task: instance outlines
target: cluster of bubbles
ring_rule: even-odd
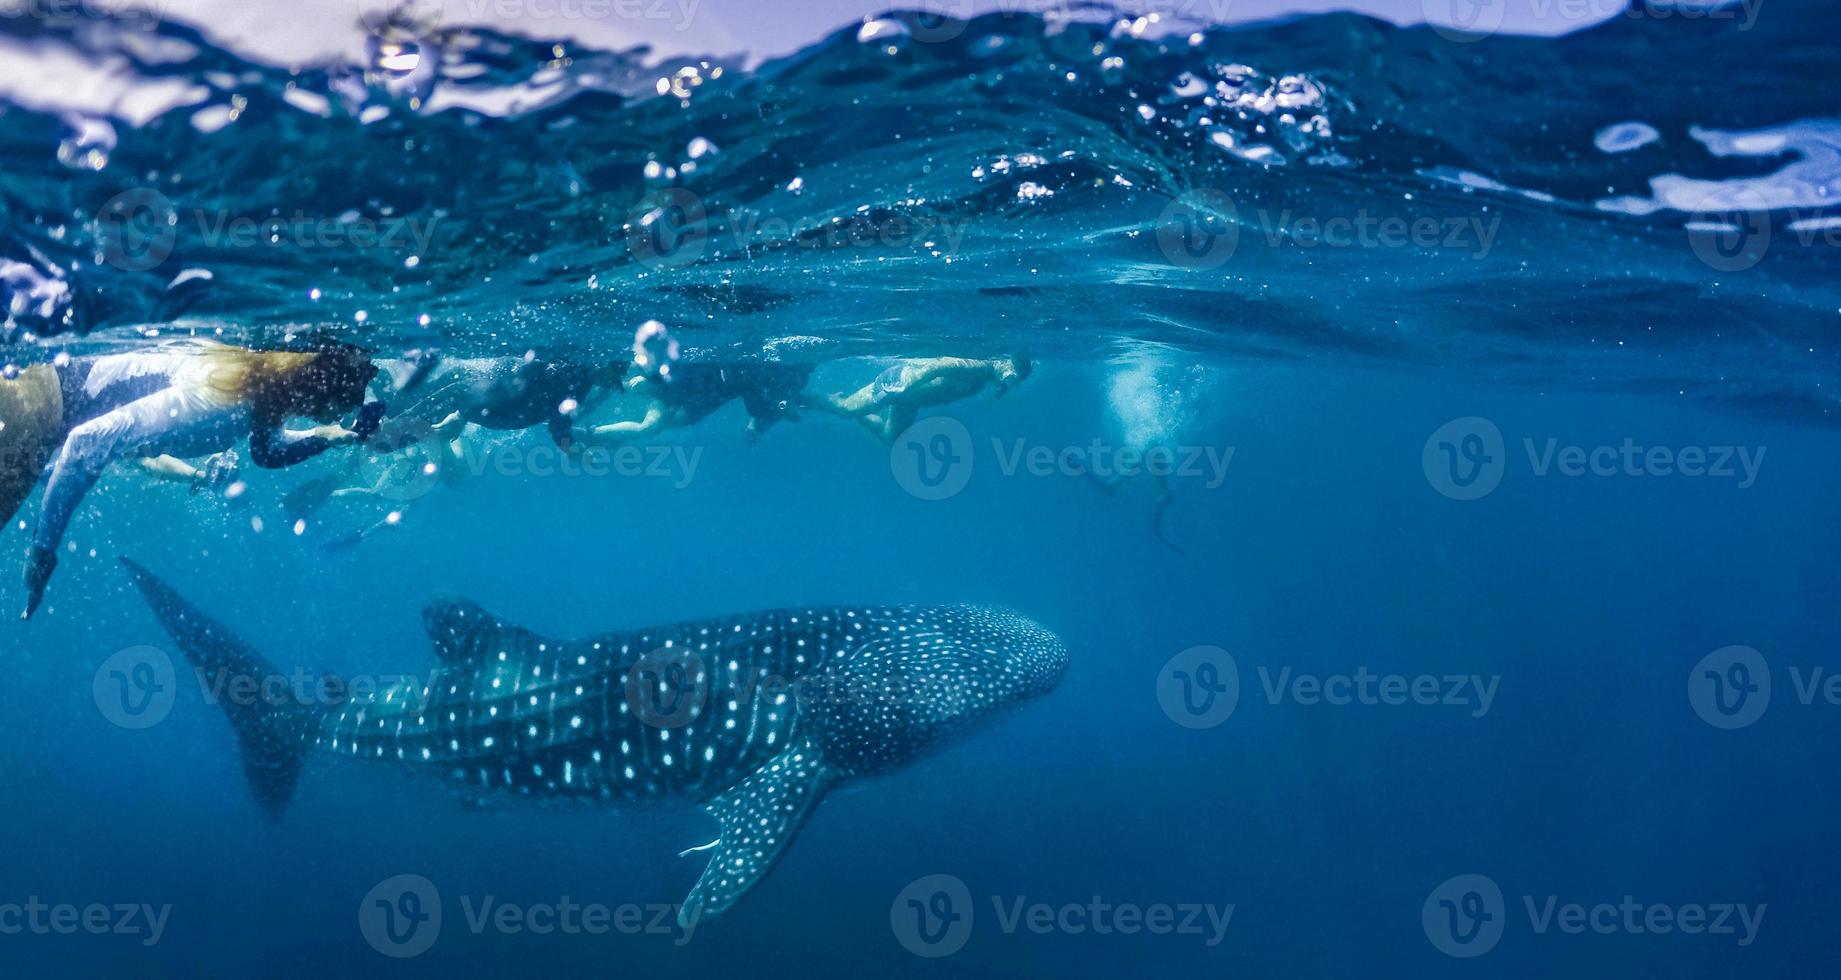
[[[672,369],[681,356],[681,346],[663,323],[655,320],[646,322],[636,331],[633,349],[634,363],[636,367],[662,380],[670,380]]]
[[[656,94],[662,97],[672,97],[682,100],[689,100],[696,91],[707,82],[721,79],[726,71],[722,66],[712,66],[708,61],[684,65],[669,74],[660,76],[655,83]]]
[[[106,167],[118,141],[118,135],[113,125],[106,119],[78,113],[66,113],[61,117],[66,129],[57,149],[57,159],[64,166],[81,171],[101,171]]]
[[[1270,76],[1242,63],[1214,64],[1201,72],[1185,71],[1172,83],[1166,97],[1138,106],[1138,114],[1146,123],[1165,118],[1204,134],[1211,144],[1243,161],[1278,167],[1300,158],[1316,162],[1335,162],[1337,158],[1328,146],[1333,137],[1324,86],[1307,74]]]
[[[655,158],[647,161],[642,170],[645,181],[650,185],[661,186],[670,185],[695,173],[701,164],[705,164],[719,153],[719,148],[707,138],[695,137],[686,144],[677,163],[668,163]]]
[[[1110,420],[1122,445],[1139,451],[1160,447],[1170,447],[1181,441],[1198,420],[1220,379],[1213,369],[1178,356],[1174,351],[1156,348],[1130,350],[1114,360],[1108,377],[1107,396]]]

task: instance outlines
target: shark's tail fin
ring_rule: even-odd
[[[275,820],[283,814],[294,792],[318,712],[303,699],[267,697],[269,679],[281,676],[250,646],[188,602],[184,597],[141,565],[124,557],[122,561],[153,611],[194,668],[203,675],[211,689],[226,692],[249,690],[252,681],[265,695],[252,698],[225,696],[218,699],[238,741],[246,776],[256,802]]]

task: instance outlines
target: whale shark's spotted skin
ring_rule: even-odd
[[[734,785],[809,732],[854,774],[903,763],[937,736],[942,725],[1046,689],[1059,675],[1066,658],[1053,636],[1015,615],[974,607],[781,610],[574,641],[558,641],[499,624],[477,606],[457,603],[431,607],[426,619],[444,664],[420,687],[406,682],[326,714],[314,743],[333,752],[436,769],[474,788],[535,796],[637,800],[681,796],[704,799]],[[999,647],[1039,653],[1000,657]]]
[[[841,780],[893,770],[991,711],[1052,689],[1066,670],[1068,654],[1057,637],[1021,615],[985,607],[840,607],[776,610],[569,641],[547,638],[500,622],[474,603],[452,602],[432,605],[423,617],[441,662],[425,681],[407,681],[327,707],[309,705],[226,706],[256,799],[278,816],[291,796],[305,749],[444,775],[473,792],[550,800],[636,802],[672,797],[694,798],[723,825],[713,857],[679,915],[684,920],[725,911],[768,872],[828,787]],[[274,676],[254,651],[138,565],[127,563],[137,583],[195,667],[202,672]]]

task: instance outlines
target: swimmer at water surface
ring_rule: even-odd
[[[255,351],[209,342],[186,342],[144,352],[97,357],[38,374],[3,407],[31,409],[28,427],[56,446],[25,573],[27,600],[22,619],[35,614],[58,561],[57,550],[80,503],[110,463],[134,458],[197,457],[223,453],[247,437],[250,459],[259,467],[275,469],[296,465],[335,447],[359,441],[376,430],[384,411],[381,402],[364,403],[366,388],[377,373],[367,351],[338,341],[322,340],[294,351]],[[8,460],[7,486],[36,481],[36,471],[26,476],[34,446]],[[304,416],[326,424],[302,431],[287,429],[287,421]],[[354,409],[359,417],[350,429],[332,422]]]
[[[952,357],[902,360],[884,371],[876,380],[852,394],[828,396],[808,403],[814,408],[857,420],[884,442],[891,442],[913,424],[922,409],[939,407],[970,398],[994,386],[1000,395],[1026,380],[1033,369],[1029,358],[1021,355],[987,361]]]

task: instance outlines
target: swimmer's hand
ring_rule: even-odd
[[[240,470],[240,456],[234,449],[210,456],[196,472],[195,479],[194,493],[202,489],[220,493],[237,480]]]
[[[387,403],[379,401],[373,401],[363,405],[352,428],[360,443],[377,432],[388,409]]]
[[[362,407],[352,428],[348,429],[338,425],[328,425],[315,428],[311,433],[315,436],[325,440],[335,447],[363,441],[378,431],[387,408],[383,402],[369,402]]]
[[[314,437],[324,440],[332,446],[336,447],[359,442],[361,437],[357,432],[338,425],[327,425],[314,428],[311,433]]]

